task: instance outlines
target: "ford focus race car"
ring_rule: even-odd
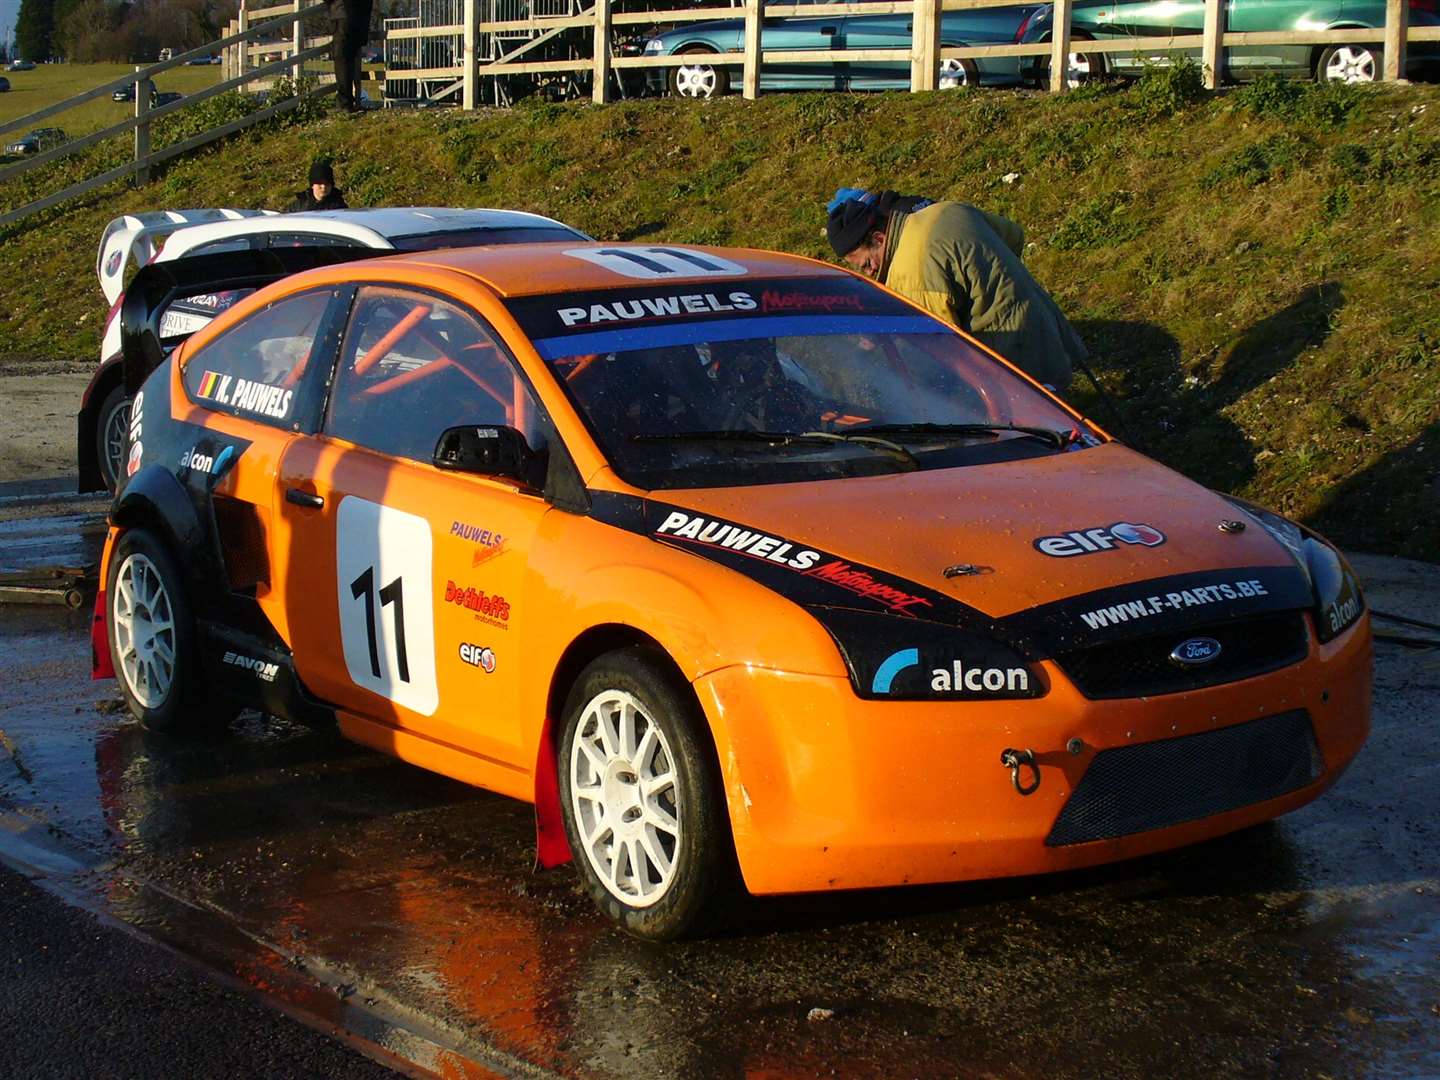
[[[132,714],[166,732],[226,722],[243,705],[318,723],[416,764],[535,804],[540,861],[573,861],[598,905],[633,934],[664,939],[711,928],[738,889],[772,894],[1022,875],[1092,865],[1184,845],[1272,818],[1316,798],[1357,754],[1369,728],[1371,637],[1361,590],[1343,558],[1322,538],[1272,513],[1214,494],[1118,443],[994,354],[884,289],[841,268],[780,254],[692,247],[558,243],[386,256],[310,251],[246,269],[233,255],[157,264],[138,274],[125,300],[125,371],[135,403],[128,430],[127,477],[113,504],[96,618],[97,674],[116,673]],[[273,280],[170,350],[158,322],[176,296],[261,280]]]

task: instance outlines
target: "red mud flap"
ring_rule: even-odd
[[[92,655],[92,680],[99,680],[115,678],[115,673],[108,644],[108,630],[106,616],[106,591],[102,588],[97,593],[90,634]]]
[[[535,772],[535,799],[536,851],[538,868],[548,869],[570,862],[573,856],[565,833],[560,803],[556,758],[552,737],[552,726],[548,719],[540,737]]]

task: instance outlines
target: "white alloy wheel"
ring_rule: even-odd
[[[101,445],[112,490],[119,486],[120,480],[124,476],[126,436],[130,418],[130,405],[128,400],[123,400],[120,404],[111,409],[108,415],[104,416],[101,434]]]
[[[952,58],[941,59],[938,71],[937,87],[941,89],[951,89],[965,86],[971,84],[971,75],[964,61]]]
[[[686,64],[677,68],[675,75],[675,89],[678,95],[692,98],[705,99],[716,97],[718,80],[716,68],[710,65]]]
[[[1072,52],[1067,55],[1066,85],[1072,89],[1077,88],[1090,80],[1094,73],[1090,55]]]
[[[663,898],[674,881],[681,836],[679,791],[673,753],[664,733],[632,693],[611,689],[597,694],[584,706],[572,745],[569,764],[572,810],[587,861],[606,890],[616,898],[634,908],[650,907]]]
[[[166,699],[174,680],[176,656],[176,629],[172,602],[156,565],[145,555],[135,551],[126,557],[116,577],[113,605],[113,624],[121,673],[132,696],[144,708],[158,708]]]
[[[1323,77],[1327,81],[1350,83],[1367,83],[1377,81],[1377,55],[1369,49],[1362,46],[1347,46],[1337,47],[1329,51],[1325,60]]]

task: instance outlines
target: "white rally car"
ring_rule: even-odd
[[[529,242],[590,240],[587,235],[551,218],[521,211],[416,207],[344,210],[282,214],[273,211],[218,208],[152,212],[116,218],[103,230],[95,267],[109,310],[100,352],[100,365],[83,395],[77,422],[77,460],[80,491],[114,489],[123,454],[129,410],[120,363],[120,315],[126,284],[134,271],[149,264],[193,256],[294,247],[353,247],[407,251]],[[253,290],[241,289],[188,299],[162,314],[161,336],[187,336]]]

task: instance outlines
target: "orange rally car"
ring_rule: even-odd
[[[189,258],[141,270],[123,310],[126,380],[134,397],[125,481],[113,504],[94,630],[98,677],[116,672],[133,715],[162,731],[226,722],[241,706],[338,726],[349,737],[413,763],[535,804],[540,862],[573,861],[600,907],[633,934],[664,939],[711,928],[738,888],[769,894],[1020,875],[1092,865],[1187,844],[1269,819],[1316,798],[1357,754],[1370,724],[1371,634],[1358,582],[1333,546],[1284,518],[1208,491],[1116,442],[1000,358],[881,287],[835,266],[772,253],[679,246],[545,244],[384,257],[319,249]],[[158,336],[165,307],[188,294],[265,285],[180,344]]]

